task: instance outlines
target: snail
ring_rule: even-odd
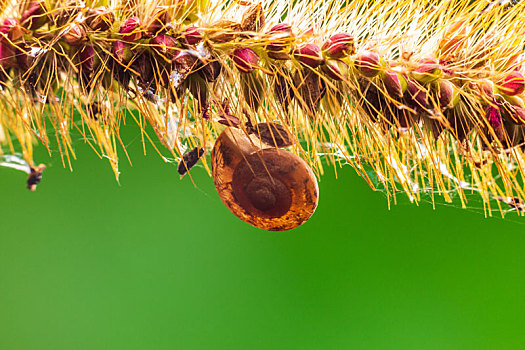
[[[220,198],[234,215],[251,225],[265,230],[278,231],[283,231],[295,228],[307,221],[313,215],[318,203],[318,184],[315,176],[305,161],[293,153],[266,143],[253,132],[248,134],[237,128],[228,127],[218,137],[213,148],[211,158],[213,179]],[[264,129],[263,123],[257,125]]]

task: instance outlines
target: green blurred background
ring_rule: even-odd
[[[140,139],[135,128],[128,128],[123,136],[128,141],[134,167],[121,160],[121,185],[116,182],[106,161],[98,159],[89,147],[78,141],[73,173],[63,168],[58,156],[48,157],[40,147],[34,159],[48,164],[43,181],[34,194],[24,189],[26,174],[0,167],[0,215],[0,350],[45,349],[426,349],[525,349],[525,225],[517,220],[485,219],[482,214],[442,205],[434,211],[430,204],[412,205],[405,201],[389,210],[384,194],[371,191],[349,166],[339,171],[337,180],[330,169],[320,183],[320,206],[310,221],[294,231],[279,233],[261,231],[239,221],[222,205],[204,168],[195,168],[192,172],[197,187],[186,177],[180,181],[174,164],[163,163],[150,146],[148,156],[142,156]]]

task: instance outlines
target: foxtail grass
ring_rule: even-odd
[[[320,178],[329,165],[336,171],[340,165],[351,165],[373,189],[382,189],[391,201],[402,191],[416,204],[428,195],[467,207],[471,192],[481,197],[487,216],[495,210],[505,213],[509,205],[519,213],[524,210],[525,80],[523,63],[525,4],[488,5],[487,1],[338,0],[249,2],[204,0],[126,1],[5,1],[1,2],[0,51],[0,151],[7,156],[18,152],[34,170],[33,150],[37,143],[60,155],[64,166],[71,167],[75,155],[72,133],[79,133],[101,158],[106,158],[118,179],[120,161],[131,161],[119,131],[124,124],[132,122],[139,124],[144,144],[151,143],[163,159],[181,159],[188,149],[211,150],[218,134],[226,125],[247,131],[259,122],[278,123],[294,137],[290,150],[303,158]],[[203,156],[202,163],[209,172],[207,161]]]

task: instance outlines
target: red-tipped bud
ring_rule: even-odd
[[[456,86],[451,82],[447,80],[439,80],[437,86],[438,84],[438,98],[441,108],[453,108],[459,103],[460,99],[460,95],[458,90]]]
[[[112,47],[113,54],[116,59],[123,64],[126,64],[130,62],[133,56],[133,54],[129,45],[121,41],[115,41],[113,44],[113,49]]]
[[[87,45],[82,48],[82,49],[79,54],[79,57],[82,69],[88,71],[93,71],[94,67],[94,59],[95,61],[94,49],[92,45]]]
[[[107,8],[103,6],[97,7],[92,9],[88,11],[86,18],[86,23],[91,30],[97,31],[105,31],[109,29],[113,24],[115,20],[114,14]]]
[[[159,34],[151,40],[151,44],[152,44],[154,49],[160,54],[164,56],[169,60],[173,59],[173,58],[177,52],[177,43],[176,39],[168,35],[163,34]]]
[[[441,66],[437,60],[431,58],[427,58],[419,61],[418,63],[418,67],[412,72],[412,76],[419,82],[423,84],[426,84],[436,80],[441,76],[442,72]]]
[[[521,72],[517,71],[513,71],[504,78],[499,84],[500,89],[502,93],[506,94],[511,96],[518,95],[524,92],[525,88],[525,76]]]
[[[498,107],[494,106],[491,106],[487,108],[487,112],[486,117],[490,125],[495,128],[500,126],[501,122],[501,115]]]
[[[268,32],[270,36],[271,43],[266,46],[266,49],[270,58],[277,60],[285,60],[290,59],[289,53],[290,49],[290,43],[294,36],[292,29],[290,25],[286,23],[281,23],[272,27]]]
[[[321,66],[321,70],[329,77],[334,80],[338,81],[345,80],[348,74],[348,65],[342,61],[329,59],[325,63],[325,64]]]
[[[334,35],[327,40],[323,46],[322,49],[325,55],[330,58],[338,59],[343,58],[355,53],[355,45],[353,36],[344,33]]]
[[[6,18],[0,26],[0,32],[4,34],[8,34],[12,29],[14,27],[18,25],[18,23],[16,19],[12,18]]]
[[[154,35],[159,33],[165,30],[168,24],[171,20],[171,16],[169,12],[167,6],[159,6],[154,10],[149,19],[145,24],[145,30],[149,33]]]
[[[280,33],[282,32],[292,34],[292,27],[287,23],[279,23],[270,28],[270,29],[268,32],[268,34]]]
[[[383,76],[383,80],[386,89],[389,94],[393,97],[402,97],[407,88],[407,82],[401,73],[397,72],[390,70],[392,71],[385,71]]]
[[[384,63],[378,53],[371,51],[362,51],[355,60],[354,64],[356,68],[363,76],[371,78],[379,74],[384,68]]]
[[[82,26],[74,22],[73,22],[68,25],[68,26],[65,33],[62,38],[63,41],[72,46],[78,46],[82,44],[87,40],[87,36],[86,32]]]
[[[293,38],[294,36],[292,29],[292,28],[289,24],[285,23],[281,23],[272,27],[272,28],[266,33],[272,37],[270,38],[282,39]],[[283,45],[279,43],[276,43],[277,47],[279,48]],[[268,45],[269,46],[273,44]]]
[[[235,65],[241,72],[245,73],[249,73],[253,71],[257,66],[259,60],[259,56],[252,49],[248,48],[238,48],[232,51],[231,56]]]
[[[188,45],[193,46],[197,44],[203,40],[203,31],[198,28],[199,27],[192,26],[187,28],[186,29],[182,35],[184,42]]]
[[[6,40],[1,40],[0,43],[0,64],[4,69],[12,67],[17,65],[17,61],[15,55],[15,50],[13,46],[8,42],[4,41]]]
[[[141,25],[140,19],[137,17],[132,17],[125,20],[122,24],[120,28],[120,33],[123,34],[122,37],[124,40],[133,42],[138,40],[142,38],[142,32],[140,27]]]
[[[320,48],[314,44],[307,44],[298,48],[294,52],[294,57],[301,63],[312,68],[316,68],[324,62]]]
[[[16,41],[23,37],[24,33],[24,29],[19,26],[18,21],[14,18],[6,18],[0,26],[0,32],[7,35],[8,39],[12,41]]]
[[[43,0],[39,0],[31,3],[26,11],[24,11],[21,17],[20,21],[22,26],[31,30],[34,30],[40,28],[48,22],[49,18],[47,15],[47,9]]]
[[[486,114],[485,116],[488,123],[498,138],[498,139],[503,140],[504,134],[502,117],[499,108],[495,102],[486,108]]]

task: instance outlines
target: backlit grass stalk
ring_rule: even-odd
[[[308,162],[318,176],[323,173],[322,157],[331,165],[350,164],[372,188],[382,188],[392,200],[401,189],[416,203],[423,193],[440,194],[446,202],[454,198],[467,207],[467,193],[478,192],[489,215],[495,198],[518,205],[525,196],[523,183],[525,128],[524,78],[522,63],[525,27],[525,5],[487,7],[487,1],[323,1],[273,1],[258,3],[197,0],[149,1],[48,1],[3,2],[0,44],[1,87],[0,100],[0,140],[4,155],[20,151],[27,162],[33,166],[33,148],[36,142],[59,152],[66,167],[75,156],[71,132],[78,132],[100,157],[107,158],[117,177],[119,159],[129,158],[119,132],[124,123],[135,122],[141,127],[143,143],[151,143],[160,154],[180,160],[184,151],[198,146],[210,150],[218,133],[227,125],[243,129],[259,120],[281,123],[296,139],[291,149]]]

